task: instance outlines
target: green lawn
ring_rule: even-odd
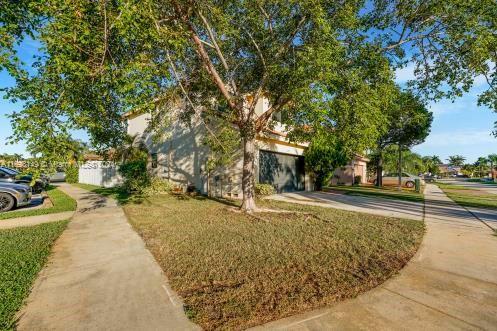
[[[468,207],[485,208],[497,209],[497,195],[485,192],[481,190],[474,189],[470,187],[460,186],[450,184],[442,183],[437,184],[447,195],[447,196],[453,200],[460,205]]]
[[[129,195],[129,194],[120,188],[119,187],[109,188],[105,188],[100,186],[88,184],[77,183],[73,183],[74,186],[93,192],[100,194],[104,196],[113,198],[120,202],[120,203],[124,203],[128,202],[129,199],[133,197]]]
[[[375,186],[333,186],[325,188],[325,190],[333,190],[343,192],[348,195],[365,196],[375,196],[384,198],[404,200],[418,202],[424,202],[424,197],[422,193],[418,193],[411,189],[403,188],[402,191],[398,191],[396,187],[386,187],[379,188]]]
[[[481,179],[473,178],[466,180],[469,182],[476,182],[489,185],[497,185],[497,183],[495,182],[490,181]]]
[[[216,201],[202,197],[192,198],[163,195],[144,199],[140,204],[131,202],[123,206],[131,224],[142,237],[169,279],[173,288],[184,299],[186,315],[205,329],[242,329],[353,297],[382,283],[406,264],[417,250],[424,232],[424,224],[419,221],[397,219],[319,207],[290,204],[274,201],[258,201],[260,207],[284,210],[288,212],[263,212],[249,215],[238,212],[234,207],[238,202]]]
[[[60,222],[47,223],[29,227],[21,227],[12,229],[0,230],[0,330],[13,330],[15,327],[15,314],[21,307],[24,300],[28,295],[32,285],[38,273],[42,268],[46,261],[50,253],[52,245],[66,227],[68,221],[58,221]]]
[[[52,202],[54,206],[48,208],[28,209],[22,209],[4,213],[0,213],[0,220],[20,217],[42,215],[76,210],[77,204],[75,200],[54,186],[50,186],[46,191],[48,196]]]

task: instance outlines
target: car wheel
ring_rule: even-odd
[[[15,200],[10,194],[4,193],[0,193],[0,212],[5,212],[11,210],[15,205]]]
[[[415,184],[413,183],[415,182],[409,181],[407,182],[406,182],[405,186],[408,188],[413,188]]]

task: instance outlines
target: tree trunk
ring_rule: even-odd
[[[398,190],[401,191],[402,189],[402,147],[403,146],[399,145],[398,158]]]
[[[383,151],[384,150],[380,149],[379,154],[377,165],[377,173],[376,186],[378,187],[382,187],[383,185],[382,181],[383,165]]]
[[[243,144],[244,146],[243,161],[242,184],[243,198],[241,209],[246,212],[252,212],[256,209],[255,196],[255,171],[254,167],[255,151],[255,137],[251,135],[247,137],[243,137]]]

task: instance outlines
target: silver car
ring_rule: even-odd
[[[415,185],[415,179],[419,179],[422,185],[425,185],[424,180],[417,176],[407,173],[402,173],[401,181],[402,185],[408,188],[413,188]],[[398,185],[398,173],[388,173],[383,176],[383,185]]]
[[[30,186],[22,184],[6,183],[0,183],[0,212],[5,212],[10,210],[14,208],[24,206],[30,204],[32,195],[32,190]]]

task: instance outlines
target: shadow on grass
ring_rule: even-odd
[[[110,197],[118,201],[119,204],[126,204],[131,202],[135,203],[140,204],[145,200],[145,196],[135,193],[136,194],[131,193],[120,187],[108,188],[102,187],[98,187],[92,188],[79,186],[86,189],[92,192],[101,195],[105,197]]]

